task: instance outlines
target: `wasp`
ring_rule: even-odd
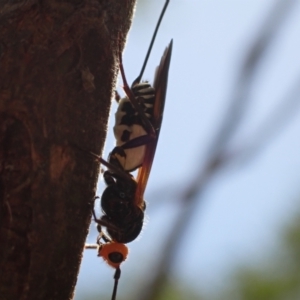
[[[116,140],[116,146],[109,155],[108,162],[97,156],[100,162],[108,168],[102,175],[107,186],[101,197],[101,205],[103,216],[97,218],[93,210],[93,214],[99,233],[97,240],[98,256],[102,257],[110,266],[116,269],[114,277],[115,281],[112,300],[116,298],[117,287],[121,272],[120,264],[127,259],[128,251],[126,244],[136,239],[142,230],[146,205],[144,199],[144,195],[153,162],[162,123],[167,87],[168,75],[172,51],[172,39],[167,47],[156,70],[153,86],[146,82],[141,81],[159,26],[169,2],[167,0],[164,6],[158,21],[139,76],[135,79],[130,88],[127,82],[122,61],[121,50],[119,54],[120,71],[126,96],[124,98],[116,97],[118,102],[118,109],[115,116],[116,120],[114,128],[114,133]],[[137,170],[136,179],[130,172]],[[96,247],[87,245],[86,248],[94,248]],[[106,227],[106,234],[101,228]]]

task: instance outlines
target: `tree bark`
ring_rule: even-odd
[[[118,53],[124,44],[124,40],[130,25],[135,0],[115,0],[23,1],[6,0],[0,3],[0,268],[0,300],[68,299],[72,298],[88,228],[90,223],[99,168],[99,164],[89,152],[101,154],[106,135],[106,128],[111,99],[113,95],[118,67]]]

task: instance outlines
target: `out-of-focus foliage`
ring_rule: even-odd
[[[293,300],[300,299],[300,217],[300,213],[288,228],[284,231],[279,249],[274,249],[274,253],[271,253],[267,261],[257,263],[257,265],[240,268],[236,273],[235,278],[235,282],[228,292],[226,292],[226,296],[219,297],[219,299],[260,300]]]
[[[199,295],[194,291],[190,290],[184,286],[179,283],[175,283],[173,282],[172,284],[170,283],[166,285],[163,292],[156,300],[180,300],[185,299],[194,300],[198,300],[205,299]]]

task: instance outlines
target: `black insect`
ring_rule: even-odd
[[[101,205],[104,215],[98,219],[93,211],[99,234],[97,241],[98,253],[108,264],[116,269],[115,277],[115,284],[112,299],[116,297],[117,286],[120,275],[120,264],[127,258],[128,250],[125,244],[134,240],[141,232],[143,225],[145,205],[144,194],[154,158],[162,122],[167,87],[168,75],[172,50],[172,40],[166,49],[156,70],[153,87],[147,82],[141,82],[141,78],[148,60],[156,35],[169,1],[167,0],[164,6],[157,24],[143,65],[140,73],[130,88],[125,77],[121,54],[119,55],[120,69],[126,96],[118,101],[119,105],[116,114],[116,123],[114,127],[114,132],[117,145],[109,155],[108,162],[98,157],[99,161],[108,168],[103,175],[107,186],[101,197]],[[135,170],[138,172],[136,179],[129,173]],[[107,229],[105,234],[102,229],[103,225]],[[94,246],[87,246],[87,248],[94,248]]]

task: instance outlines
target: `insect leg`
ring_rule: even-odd
[[[117,90],[115,92],[115,99],[118,104],[119,102],[121,98],[121,97]]]
[[[98,237],[97,238],[97,243],[100,247],[102,243],[101,244],[101,240],[102,238],[105,243],[113,242],[112,241],[102,230],[101,225],[98,224],[97,229],[99,233]]]
[[[117,175],[118,177],[123,179],[128,182],[132,182],[132,176],[128,173],[119,168],[117,165],[112,164],[109,162],[108,162],[101,157],[94,153],[90,151],[88,151],[91,155],[95,157],[99,162],[105,166],[110,170],[111,170],[115,177]]]
[[[85,244],[85,249],[99,249],[103,243],[101,241],[102,238],[105,244],[106,243],[112,242],[102,230],[100,225],[99,225],[98,224],[97,228],[99,232],[99,234],[96,241],[96,244]],[[100,230],[98,229],[98,225],[100,228]]]
[[[119,229],[119,228],[109,221],[107,217],[105,215],[98,219],[95,213],[95,212],[94,208],[92,212],[93,213],[94,221],[98,224],[97,227],[97,228],[100,234],[102,231],[101,226],[105,226],[106,228],[110,228],[110,229],[118,231]]]
[[[145,129],[148,133],[149,135],[156,136],[156,133],[154,128],[150,121],[146,116],[145,113],[142,108],[139,104],[127,82],[124,69],[123,67],[122,56],[121,51],[119,51],[119,61],[120,71],[123,82],[123,88],[125,92],[132,104],[134,108],[138,113],[140,116],[145,127]]]
[[[121,170],[123,167],[119,159],[121,157],[126,160],[127,155],[125,151],[125,150],[135,148],[149,144],[152,142],[155,142],[156,138],[152,136],[148,135],[144,135],[133,139],[120,146],[116,146],[110,153],[108,159],[109,163],[117,167]],[[112,177],[112,173],[105,171],[103,176],[105,181],[108,185],[115,183],[114,179],[115,175],[114,173]]]

